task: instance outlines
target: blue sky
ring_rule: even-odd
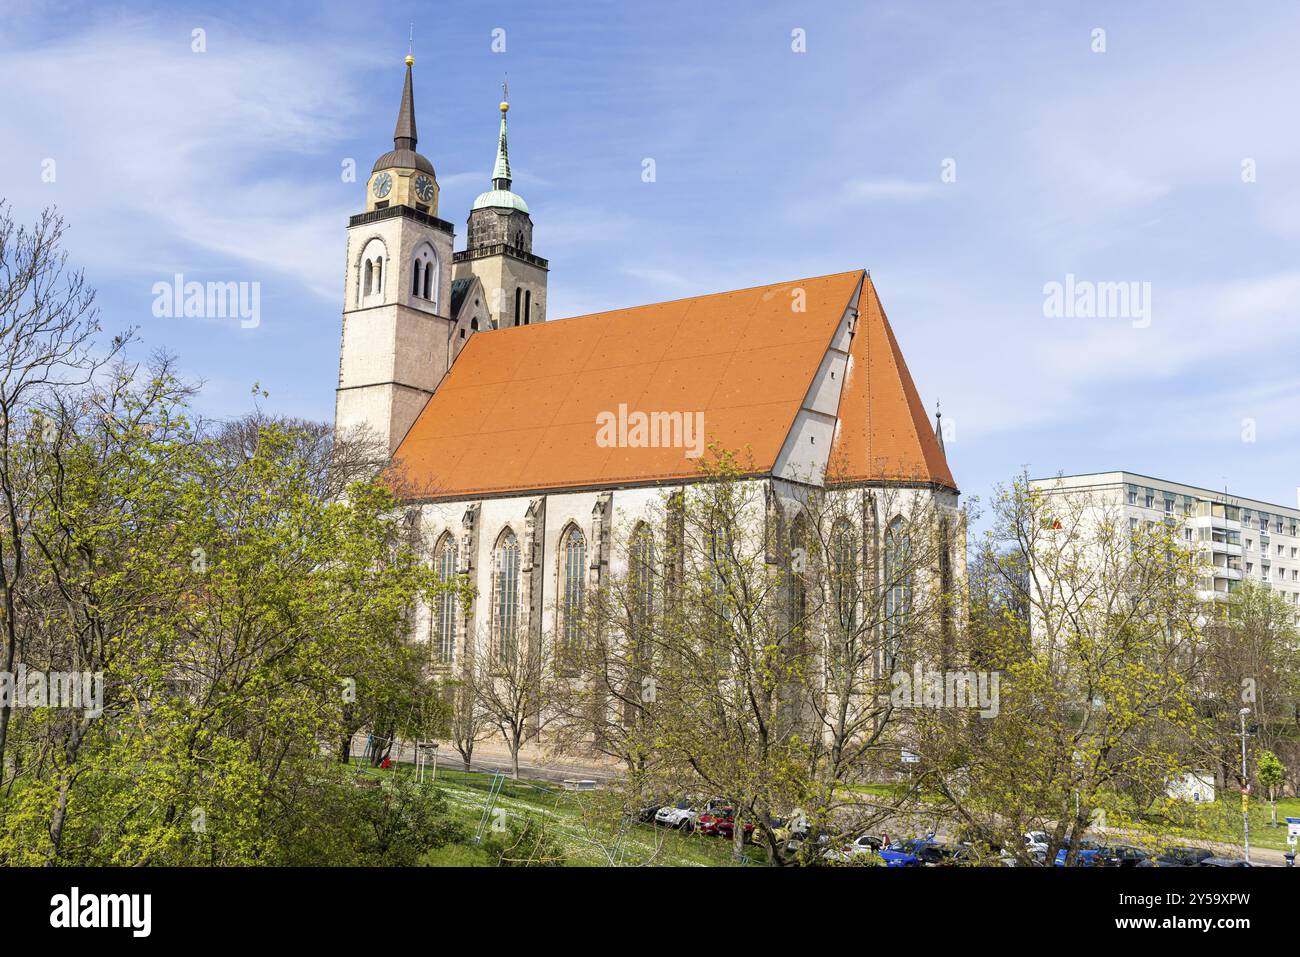
[[[414,20],[420,150],[434,162],[441,187],[440,215],[456,225],[460,245],[470,200],[487,185],[494,150],[500,78],[509,72],[514,187],[531,204],[537,253],[549,258],[551,318],[868,266],[924,400],[954,424],[948,455],[965,494],[981,496],[1025,466],[1035,475],[1125,468],[1294,506],[1300,477],[1300,125],[1295,122],[1300,9],[1285,3],[675,3],[41,3],[7,0],[0,15],[0,193],[24,220],[54,202],[70,221],[69,252],[98,288],[106,327],[139,326],[138,356],[167,348],[204,388],[199,408],[216,417],[248,412],[254,381],[272,394],[264,407],[329,420],[337,369],[346,216],[364,208],[364,177],[375,157],[390,148],[410,21]],[[187,279],[259,281],[262,322],[153,318],[151,286],[181,272]],[[1044,316],[1044,285],[1069,276],[1085,281],[1150,283],[1150,320]],[[191,52],[193,29],[206,30],[206,53]],[[345,160],[355,159],[361,183],[341,178]],[[506,53],[491,51],[493,29],[505,30]],[[657,181],[642,182],[643,159],[655,159]],[[793,30],[804,30],[807,52],[792,51]],[[42,181],[44,160],[55,159],[55,182]]]

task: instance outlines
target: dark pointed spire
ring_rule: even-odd
[[[936,400],[935,432],[941,452],[946,453],[942,424],[942,415],[939,402]]]
[[[405,82],[394,135],[394,149],[415,151],[418,142],[414,106],[412,82],[412,69],[414,62],[414,56],[408,54],[405,60],[406,66]]]

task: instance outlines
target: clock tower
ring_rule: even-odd
[[[438,217],[438,186],[433,164],[416,150],[417,136],[412,79],[413,56],[407,56],[404,88],[391,150],[377,159],[367,183],[366,211],[349,217],[345,293],[338,388],[336,392],[336,433],[357,438],[367,433],[391,456],[446,372],[452,359],[454,325],[451,302],[454,227]]]

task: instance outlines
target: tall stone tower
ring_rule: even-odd
[[[451,309],[453,226],[437,217],[439,190],[433,165],[418,151],[412,80],[413,57],[407,55],[405,81],[394,137],[394,149],[377,159],[367,184],[366,211],[349,217],[339,382],[336,394],[336,432],[344,436],[364,427],[385,444],[390,456],[412,424],[450,365],[453,324]]]
[[[507,113],[510,105],[504,99],[499,106],[501,116],[498,146],[492,177],[492,189],[480,194],[474,202],[468,220],[467,249],[455,254],[455,279],[475,276],[481,281],[493,327],[498,328],[536,323],[545,321],[548,262],[532,252],[533,225],[525,201],[511,190],[512,181],[507,142]]]

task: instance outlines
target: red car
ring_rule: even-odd
[[[726,806],[718,808],[710,808],[707,813],[701,814],[697,824],[697,828],[701,834],[724,837],[728,839],[733,839],[735,830],[735,807]],[[752,823],[746,822],[743,827],[746,840],[751,838],[754,828]]]

